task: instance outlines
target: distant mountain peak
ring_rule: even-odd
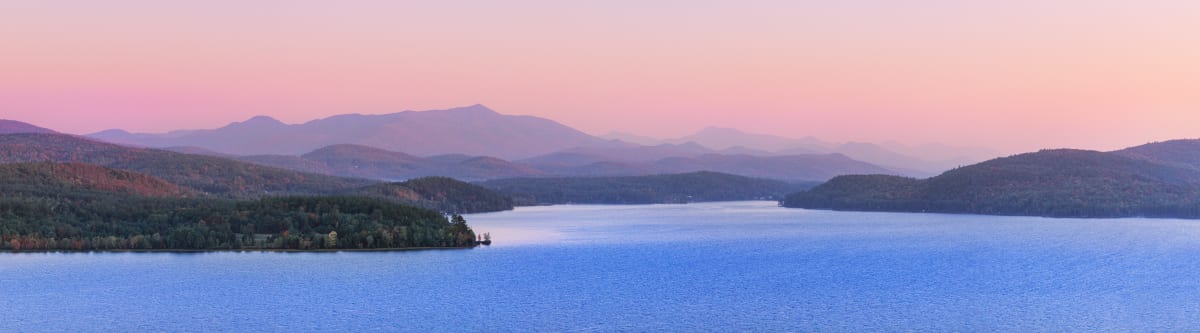
[[[469,106],[433,111],[427,111],[430,112],[457,113],[467,114],[474,115],[500,115],[499,113],[489,108],[482,104],[475,104]]]
[[[250,125],[254,125],[258,126],[269,125],[273,126],[276,125],[286,125],[286,124],[272,117],[264,115],[259,115],[251,118],[245,121],[234,124]]]
[[[101,135],[95,137],[112,142],[150,147],[190,146],[233,155],[299,155],[334,144],[354,144],[423,156],[453,153],[475,155],[488,155],[509,159],[536,156],[573,147],[611,145],[605,141],[548,119],[531,116],[503,115],[481,104],[441,110],[399,112],[388,114],[345,114],[294,124],[284,124],[270,117],[256,117],[215,129],[190,130],[165,134]]]

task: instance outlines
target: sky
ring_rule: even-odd
[[[484,104],[501,113],[543,116],[596,135],[617,131],[660,137],[679,137],[708,126],[732,127],[751,132],[839,141],[939,143],[988,147],[1010,152],[1059,147],[1111,149],[1168,139],[1200,137],[1200,1],[1026,0],[653,1],[515,0],[508,1],[112,0],[104,1],[0,0],[0,116],[71,133],[89,133],[115,127],[140,132],[216,127],[264,114],[292,124],[343,113],[373,114]]]

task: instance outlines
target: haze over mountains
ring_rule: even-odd
[[[520,177],[578,176],[628,176],[705,171],[713,171],[754,177],[796,181],[820,181],[842,174],[859,173],[893,173],[890,170],[835,154],[779,156],[723,155],[669,146],[590,150],[581,149],[549,154],[524,160],[510,161],[492,157],[451,154],[422,157],[365,146],[344,144],[325,147],[299,156],[283,155],[257,155],[233,157],[238,160],[269,166],[312,173],[393,181],[428,176],[444,176],[471,181]],[[663,157],[652,157],[649,152],[661,152]]]
[[[878,144],[859,142],[831,143],[813,137],[791,138],[771,135],[750,133],[731,128],[709,127],[690,135],[671,139],[658,139],[626,133],[612,133],[603,137],[610,139],[632,142],[645,145],[693,143],[724,152],[757,155],[785,155],[838,153],[854,159],[878,165],[907,175],[930,176],[957,166],[979,162],[996,156],[996,152],[986,148],[970,147],[958,147],[939,144],[930,144],[911,146],[893,142]]]
[[[864,143],[833,144],[809,137],[798,139],[747,133],[735,129],[711,127],[682,138],[664,140],[628,135],[603,138],[592,136],[548,119],[500,114],[481,105],[443,110],[411,111],[380,115],[346,114],[290,125],[263,115],[215,129],[181,130],[157,134],[131,133],[121,130],[108,130],[87,136],[107,142],[168,149],[176,152],[232,157],[255,163],[317,173],[391,180],[433,175],[475,180],[522,176],[639,175],[707,170],[786,180],[823,180],[840,174],[880,173],[928,177],[949,168],[991,157],[982,149],[928,146],[912,148],[896,144],[886,146]],[[898,149],[921,154],[915,157]]]
[[[141,135],[142,139],[165,138],[162,143],[144,142],[148,146],[168,146],[154,153],[175,152],[181,158],[215,157],[214,161],[229,159],[282,169],[333,176],[393,181],[433,176],[442,176],[471,181],[519,177],[583,176],[629,176],[710,171],[790,181],[822,181],[841,174],[866,173],[897,173],[891,170],[836,154],[810,154],[778,156],[714,150],[695,143],[644,146],[612,141],[597,145],[574,148],[514,161],[493,157],[462,154],[444,154],[425,157],[358,144],[335,144],[297,155],[277,154],[248,155],[240,156],[193,146],[173,146],[181,141],[173,139],[206,131],[177,131],[169,134]],[[76,143],[84,148],[97,146],[85,141],[71,142],[68,135],[43,138],[63,143],[51,146],[59,150]],[[28,124],[12,121],[6,124],[16,132],[44,133],[48,130]],[[249,121],[210,131],[204,136],[216,136],[231,127],[242,134],[250,133],[244,125],[257,122]],[[105,150],[117,151],[120,146],[112,145]]]
[[[451,153],[494,156],[509,159],[530,157],[575,147],[609,144],[606,140],[600,139],[550,120],[538,117],[502,115],[481,105],[423,112],[411,111],[380,115],[344,114],[293,125],[286,124],[264,115],[211,130],[182,130],[159,134],[136,134],[121,130],[109,130],[88,135],[93,138],[115,143],[152,147],[196,147],[230,155],[299,155],[335,144],[356,144],[421,156]]]
[[[811,138],[793,140],[713,127],[679,140],[687,142],[644,145],[592,137],[548,120],[520,120],[495,127],[510,130],[521,127],[528,131],[517,140],[548,140],[557,136],[573,137],[584,144],[512,160],[482,155],[452,153],[462,147],[488,147],[490,143],[459,141],[451,148],[425,149],[439,154],[423,156],[360,144],[332,144],[299,154],[236,155],[216,150],[230,136],[252,141],[265,135],[297,136],[291,150],[317,141],[289,128],[302,125],[283,125],[260,117],[214,130],[192,130],[153,135],[130,134],[124,138],[146,140],[145,145],[171,146],[169,151],[98,142],[15,121],[0,121],[0,163],[48,162],[79,163],[139,173],[180,186],[181,192],[233,198],[249,198],[273,194],[354,194],[379,180],[394,181],[433,176],[446,176],[471,181],[506,179],[515,184],[552,184],[579,177],[611,177],[602,182],[581,181],[576,184],[587,193],[596,184],[638,184],[636,176],[691,173],[707,180],[732,179],[741,184],[762,184],[753,179],[772,179],[796,182],[829,181],[811,190],[790,195],[783,203],[790,207],[1092,217],[1135,216],[1200,217],[1200,140],[1178,140],[1148,144],[1110,152],[1061,149],[1016,155],[953,169],[926,179],[909,178],[920,173],[861,161],[850,154],[883,160],[891,165],[926,161],[885,148],[903,145],[854,143],[829,145]],[[446,127],[454,117],[484,117],[501,124],[514,119],[477,106],[432,112],[424,119],[440,118]],[[393,184],[361,192],[397,200],[419,197],[409,186]],[[490,145],[509,148],[508,153],[522,151],[487,126],[471,125],[492,134],[478,136],[500,141]],[[463,184],[434,181],[425,196],[437,196],[441,188],[464,188],[463,193],[478,191]],[[970,149],[935,146],[909,147],[946,154],[971,153]],[[49,170],[72,170],[89,174],[104,173],[86,166],[52,166]],[[137,180],[128,186],[160,187],[151,178]],[[450,128],[426,128],[424,133],[454,133]],[[539,125],[551,128],[549,136],[537,133]],[[257,126],[266,126],[268,134],[254,133]],[[337,116],[321,120],[358,118],[363,116]],[[844,151],[832,153],[810,153],[818,149]],[[346,140],[315,133],[323,140]],[[367,131],[357,137],[382,137]],[[489,203],[506,204],[493,195]],[[198,143],[206,146],[178,146],[184,143]],[[393,124],[392,129],[414,124]],[[774,152],[766,149],[791,148]]]

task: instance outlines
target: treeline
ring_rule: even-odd
[[[202,250],[225,249],[375,249],[425,247],[467,247],[476,245],[477,236],[460,216],[451,222],[439,212],[362,197],[284,197],[247,201],[141,198],[100,195],[95,197],[55,198],[0,198],[0,250],[106,250],[127,249],[150,250],[189,249]]]
[[[787,193],[809,187],[813,184],[798,184],[712,172],[694,172],[681,174],[615,177],[518,178],[486,181],[478,184],[512,196],[518,205],[581,203],[610,204],[639,204],[750,200],[777,200]]]
[[[304,250],[327,249],[369,249],[427,247],[464,247],[476,245],[478,237],[460,216],[450,219],[438,211],[399,204],[381,199],[356,196],[293,196],[243,200],[198,196],[155,178],[134,173],[81,164],[30,163],[0,165],[0,250],[135,250],[292,249]]]
[[[1058,217],[1155,217],[1200,218],[1200,171],[1159,164],[1118,154],[1075,150],[1048,150],[1003,158],[953,170],[932,178],[920,180],[893,176],[873,175],[840,176],[810,190],[789,195],[781,203],[786,207],[843,210],[960,213],[1000,215],[1024,215]]]

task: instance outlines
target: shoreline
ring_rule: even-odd
[[[40,250],[0,251],[0,253],[10,254],[25,253],[206,253],[229,252],[266,252],[289,253],[325,253],[348,252],[395,252],[414,251],[437,250],[467,250],[475,248],[479,246],[473,246],[469,247],[417,247],[395,248],[355,249],[308,249],[304,250],[300,249],[119,249],[97,250]]]

